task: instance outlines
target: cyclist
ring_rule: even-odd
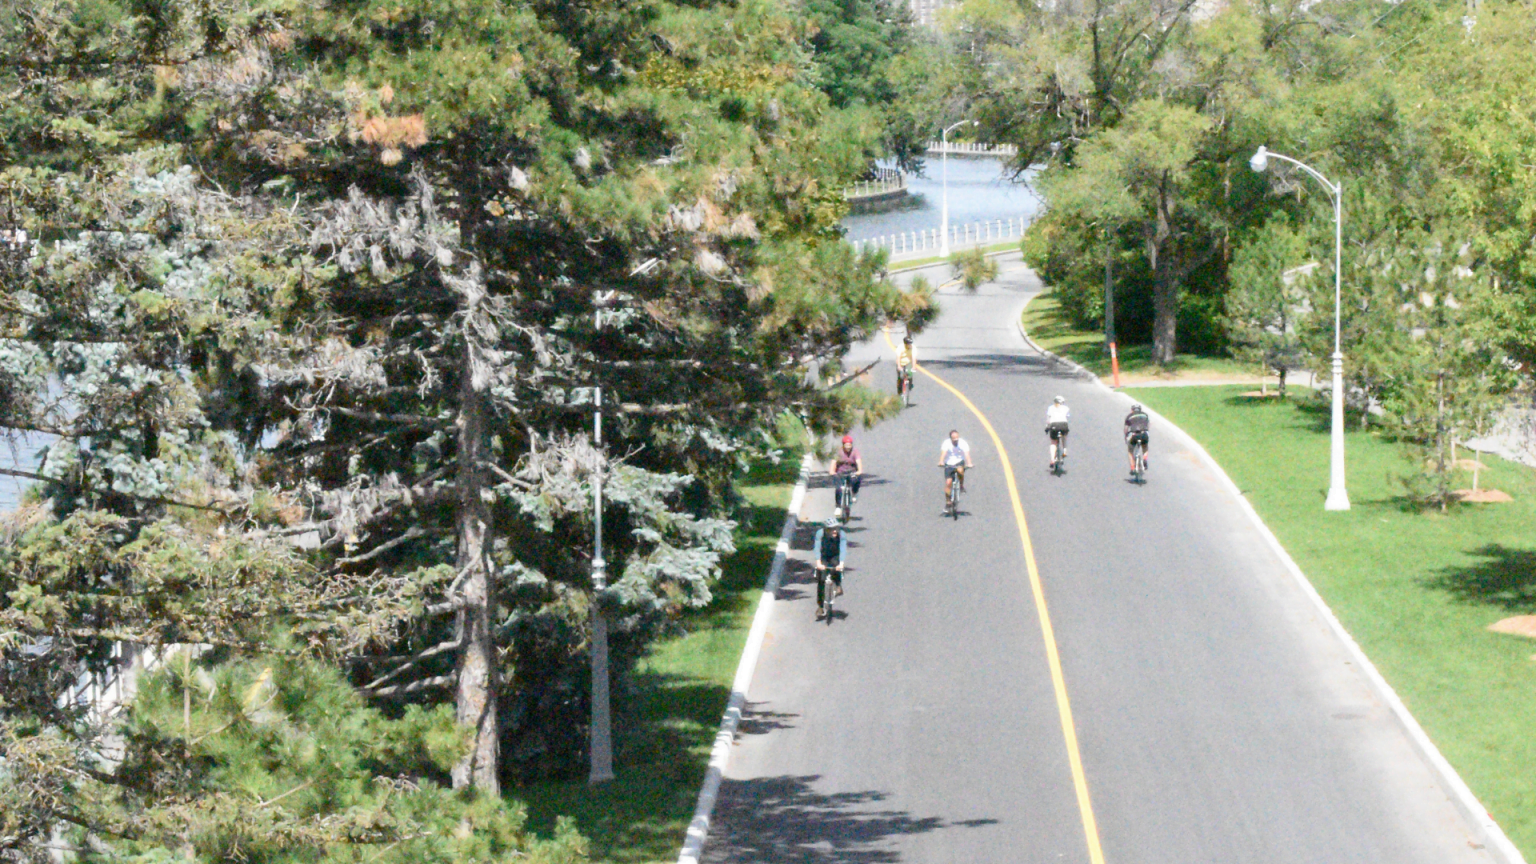
[[[961,438],[958,430],[951,430],[947,439],[941,442],[941,451],[938,466],[945,468],[945,485],[944,489],[946,514],[952,485],[958,479],[960,492],[964,491],[964,473],[966,468],[973,467],[970,455],[970,448],[968,442]]]
[[[857,496],[861,485],[862,467],[862,459],[854,444],[852,435],[844,435],[841,441],[840,448],[829,464],[828,473],[835,479],[840,479],[839,475],[850,474],[850,491],[853,497],[849,503],[857,503]]]
[[[909,393],[914,382],[913,371],[915,367],[915,350],[912,337],[909,333],[903,340],[903,345],[897,356],[897,394],[902,395],[904,386]]]
[[[818,529],[813,540],[813,547],[816,551],[817,604],[816,619],[820,620],[825,617],[826,583],[830,571],[835,597],[843,594],[842,581],[847,545],[838,514],[834,512]]]
[[[1054,399],[1053,404],[1048,407],[1046,417],[1047,423],[1046,432],[1051,442],[1049,469],[1055,469],[1058,459],[1058,450],[1061,458],[1065,457],[1069,427],[1070,411],[1063,396],[1058,395]]]
[[[1140,404],[1133,404],[1124,422],[1124,435],[1127,446],[1128,462],[1130,469],[1130,473],[1134,474],[1136,469],[1133,451],[1134,446],[1139,443],[1142,448],[1143,466],[1147,464],[1147,453],[1149,449],[1149,431],[1150,420]]]

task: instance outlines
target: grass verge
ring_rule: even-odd
[[[541,836],[552,836],[557,817],[570,816],[590,842],[591,861],[618,864],[651,864],[675,861],[694,809],[712,745],[763,584],[770,566],[800,463],[799,454],[789,454],[777,465],[759,465],[737,487],[748,503],[736,533],[737,552],[724,562],[712,605],[685,615],[682,635],[658,643],[638,668],[626,704],[615,704],[615,780],[594,788],[581,781],[527,785],[507,792],[527,804],[530,829]]]
[[[1023,325],[1030,338],[1043,348],[1078,363],[1101,377],[1110,375],[1112,371],[1102,332],[1075,329],[1062,314],[1053,292],[1046,290],[1032,299],[1025,308],[1022,318]],[[1226,358],[1184,354],[1176,355],[1173,363],[1161,366],[1152,362],[1150,345],[1118,346],[1117,351],[1122,376],[1165,377],[1238,376],[1257,379],[1259,370],[1253,365]]]
[[[1396,478],[1410,469],[1400,447],[1374,431],[1349,433],[1346,446],[1351,511],[1330,513],[1322,510],[1329,474],[1327,405],[1314,399],[1264,400],[1241,397],[1242,387],[1128,389],[1197,439],[1225,469],[1472,790],[1528,859],[1536,860],[1536,700],[1536,641],[1487,632],[1487,625],[1505,617],[1536,612],[1536,471],[1487,455],[1480,487],[1501,489],[1514,497],[1512,504],[1456,505],[1448,513],[1411,511]]]
[[[892,272],[898,272],[930,266],[948,261],[949,260],[941,256],[933,256],[915,259],[891,261],[887,268]],[[989,255],[1016,250],[1020,244],[1017,238],[980,247],[984,253]],[[951,250],[955,252],[963,251],[964,247],[956,246]]]

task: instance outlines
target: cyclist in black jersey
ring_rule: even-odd
[[[1147,463],[1147,453],[1149,449],[1149,431],[1150,419],[1140,404],[1134,404],[1124,422],[1124,433],[1127,449],[1128,462],[1130,473],[1135,474],[1136,468],[1133,451],[1135,444],[1140,443],[1142,447],[1143,465]]]

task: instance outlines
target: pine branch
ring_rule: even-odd
[[[403,544],[427,535],[427,532],[416,526],[413,526],[403,534],[393,539],[380,544],[366,553],[360,555],[339,559],[335,563],[339,566],[346,566],[371,560]]]
[[[364,411],[339,407],[324,407],[314,410],[323,410],[350,418],[366,422],[383,423],[394,423],[425,426],[436,425],[445,427],[451,425],[451,421],[444,418],[438,418],[407,414],[392,414]]]
[[[397,685],[376,690],[371,695],[381,697],[404,695],[442,686],[449,686],[457,682],[457,673],[439,676],[401,685]]]
[[[203,505],[155,496],[147,496],[89,485],[88,490],[96,493],[120,495],[140,501],[165,506],[174,506],[215,512],[226,515],[230,512],[225,508],[213,505]],[[0,468],[0,475],[16,477],[46,483],[67,482],[60,478],[12,469]]]
[[[462,638],[444,642],[423,651],[411,657],[401,666],[365,686],[363,689],[369,691],[377,691],[387,683],[398,678],[407,672],[418,667],[426,661],[438,656],[458,650],[465,646]]]
[[[847,375],[825,388],[826,392],[840,387],[849,382],[857,378],[877,365],[880,361],[876,360],[856,371]]]

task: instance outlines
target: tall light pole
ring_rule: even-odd
[[[1341,260],[1342,238],[1342,183],[1333,183],[1312,167],[1296,159],[1269,151],[1261,145],[1250,160],[1250,167],[1256,172],[1266,172],[1269,158],[1279,159],[1298,166],[1320,182],[1329,192],[1333,199],[1335,220],[1335,347],[1332,357],[1331,454],[1330,485],[1325,502],[1325,510],[1338,511],[1351,509],[1346,488],[1344,454],[1344,411],[1343,356],[1341,350]]]
[[[950,254],[948,212],[947,199],[947,134],[954,129],[963,125],[979,125],[977,121],[963,120],[950,125],[941,131],[941,237],[940,256],[947,259]]]
[[[610,691],[606,619],[600,606],[600,596],[606,588],[606,564],[603,554],[602,497],[602,386],[597,385],[594,395],[594,445],[599,461],[593,476],[594,512],[594,552],[591,564],[593,589],[591,612],[591,704],[589,785],[613,780]],[[603,309],[612,299],[612,293],[598,292],[594,312],[595,330],[601,331]]]
[[[606,563],[603,554],[602,487],[604,465],[599,463],[594,474],[594,546],[592,564],[593,600],[591,610],[592,632],[590,654],[591,676],[591,712],[589,738],[589,785],[613,780],[610,686],[606,619],[600,607],[600,595],[606,588]],[[594,333],[602,331],[604,309],[615,305],[616,291],[599,291],[594,294]],[[602,386],[598,384],[594,393],[594,447],[601,463],[602,459]],[[661,264],[660,259],[652,257],[630,271],[630,277],[641,276],[649,273]]]

